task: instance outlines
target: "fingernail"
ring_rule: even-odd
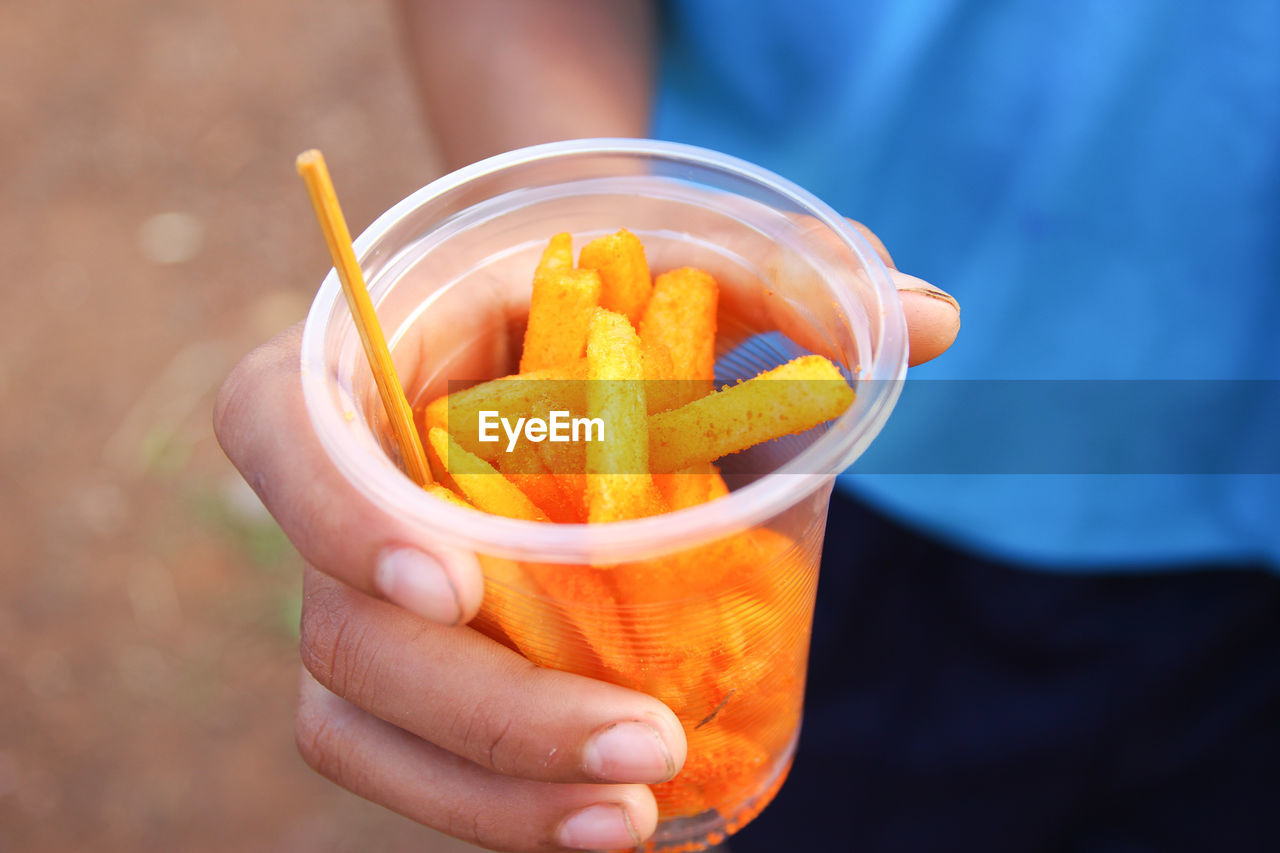
[[[675,770],[674,763],[660,734],[653,726],[642,722],[628,721],[611,725],[597,733],[588,741],[584,750],[584,769],[590,775],[603,781],[622,783],[657,783],[673,777]]]
[[[439,561],[423,552],[408,548],[395,548],[383,552],[379,555],[375,569],[374,582],[378,592],[391,602],[434,622],[450,625],[457,625],[461,619],[461,607],[458,594],[445,568]]]
[[[948,293],[926,282],[921,281],[909,285],[898,287],[899,292],[903,292],[916,293],[946,302],[950,305],[959,313],[961,308],[957,300]]]
[[[585,808],[569,816],[561,825],[557,833],[557,842],[564,847],[589,850],[627,848],[639,845],[642,841],[636,832],[624,807],[616,804],[600,804]]]

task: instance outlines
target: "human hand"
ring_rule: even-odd
[[[309,427],[299,376],[301,326],[296,326],[247,356],[226,381],[215,410],[215,429],[223,447],[306,560],[302,631],[303,678],[295,729],[299,748],[309,765],[338,784],[422,823],[479,845],[508,850],[628,848],[653,833],[658,813],[647,784],[669,779],[683,764],[686,740],[675,715],[654,698],[609,684],[537,667],[464,625],[478,610],[484,586],[475,556],[446,550],[367,502],[333,466]],[[947,297],[906,290],[903,294],[914,364],[945,349],[958,329],[958,313]],[[898,287],[928,287],[902,275]]]
[[[658,819],[653,796],[645,785],[669,779],[683,763],[686,742],[676,715],[655,699],[620,687],[538,667],[463,624],[478,610],[484,584],[474,556],[444,550],[372,506],[334,467],[309,428],[299,376],[301,327],[297,325],[247,356],[228,378],[215,407],[215,429],[222,446],[309,564],[305,572],[301,643],[304,667],[296,725],[297,745],[308,764],[338,784],[424,824],[479,845],[507,850],[628,848],[652,833]]]

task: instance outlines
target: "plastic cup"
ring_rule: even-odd
[[[745,824],[769,802],[787,775],[798,735],[814,597],[828,501],[834,477],[865,449],[887,418],[899,394],[907,357],[905,323],[887,269],[855,228],[811,194],[758,167],[709,150],[649,140],[600,139],[547,144],[503,154],[442,177],[390,209],[354,242],[407,393],[416,409],[448,390],[450,379],[479,381],[515,373],[536,259],[554,232],[570,231],[576,246],[624,226],[641,238],[654,273],[686,264],[715,275],[721,287],[717,380],[749,376],[806,349],[828,356],[845,370],[859,392],[851,409],[824,427],[736,455],[724,463],[733,492],[715,501],[663,516],[599,525],[534,523],[489,516],[447,504],[419,490],[401,471],[355,329],[333,272],[324,280],[306,321],[302,364],[305,398],[315,431],[339,470],[376,505],[418,527],[437,543],[478,553],[486,574],[485,606],[473,626],[536,662],[655,694],[678,714],[689,740],[689,758],[676,780],[653,787],[660,809],[659,828],[646,850],[704,850]]]

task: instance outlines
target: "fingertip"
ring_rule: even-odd
[[[553,841],[558,847],[575,850],[615,850],[637,848],[657,829],[657,806],[651,793],[646,787],[628,786],[615,786],[616,800],[595,803],[571,812],[560,823],[553,833]]]
[[[657,830],[658,812],[656,800],[650,788],[646,785],[620,785],[621,800],[635,834],[642,842],[648,839]]]
[[[662,704],[660,712],[648,715],[646,720],[656,728],[667,748],[673,768],[672,777],[682,769],[687,757],[687,738],[683,727],[675,713]]]
[[[957,337],[960,327],[960,307],[954,297],[926,282],[911,276],[893,272],[906,321],[909,338],[909,365],[914,366],[928,361],[940,355],[949,348]]]
[[[440,560],[452,583],[460,613],[459,622],[468,623],[477,615],[482,603],[484,592],[484,580],[480,562],[474,554],[450,550],[436,550],[436,555]]]

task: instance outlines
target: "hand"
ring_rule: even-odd
[[[244,358],[224,384],[214,412],[215,431],[225,451],[306,559],[301,648],[304,667],[296,725],[298,747],[310,766],[342,786],[424,824],[478,845],[508,850],[603,849],[634,846],[653,833],[658,816],[647,784],[671,778],[684,763],[685,736],[674,714],[654,698],[612,685],[538,667],[464,625],[479,608],[484,585],[475,556],[449,551],[374,508],[334,468],[309,427],[299,377],[301,326],[294,327]],[[958,311],[949,297],[908,290],[903,293],[914,363],[943,351],[958,330]],[[898,286],[928,287],[921,281],[902,276]]]
[[[651,834],[656,824],[656,806],[646,784],[670,778],[684,762],[684,734],[673,712],[653,698],[605,683],[537,667],[463,624],[479,607],[484,582],[473,556],[446,552],[376,510],[333,467],[308,425],[299,378],[301,326],[296,326],[247,356],[226,381],[215,409],[215,430],[223,447],[310,565],[305,571],[301,647],[304,671],[295,729],[299,750],[313,768],[342,786],[420,822],[476,844],[508,850],[628,848]]]

